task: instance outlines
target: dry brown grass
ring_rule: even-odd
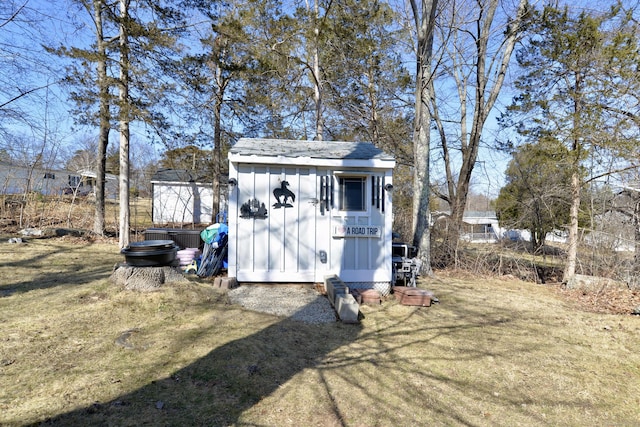
[[[637,425],[640,414],[640,316],[591,313],[563,297],[554,288],[512,280],[460,278],[443,275],[420,285],[434,291],[442,303],[428,308],[404,307],[391,299],[375,307],[362,306],[364,317],[360,325],[331,324],[309,325],[246,310],[228,303],[225,292],[212,288],[207,281],[196,280],[152,293],[135,293],[117,288],[108,280],[114,262],[121,261],[116,245],[67,239],[33,240],[23,245],[0,244],[0,425],[104,425],[399,426],[432,425],[498,426],[535,425]]]

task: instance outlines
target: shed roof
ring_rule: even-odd
[[[164,168],[159,170],[152,176],[151,181],[154,182],[206,182],[206,179],[203,177],[199,177],[192,173],[192,171],[181,169],[174,169]]]
[[[395,161],[393,157],[369,142],[319,141],[274,139],[252,138],[242,138],[230,149],[229,158],[233,161],[248,161],[248,157],[253,157],[252,163],[273,161],[279,158],[298,159],[297,163],[318,164],[322,162],[330,161],[346,161],[352,163],[351,165],[356,166],[363,161],[380,166],[384,162],[386,167],[393,167]]]

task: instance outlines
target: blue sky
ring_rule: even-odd
[[[0,74],[4,79],[0,92],[0,105],[19,95],[24,88],[38,89],[7,105],[16,113],[10,116],[0,116],[0,126],[20,136],[20,141],[33,140],[48,144],[50,152],[60,158],[79,147],[83,147],[84,141],[95,139],[96,129],[75,126],[70,113],[72,106],[69,102],[67,90],[59,82],[64,70],[60,60],[44,52],[42,45],[79,45],[91,43],[93,31],[91,17],[68,0],[2,0],[0,7],[0,55]],[[503,173],[509,159],[505,154],[484,148],[480,153],[472,182],[474,192],[495,197],[504,181]],[[489,141],[497,135],[496,117],[511,99],[507,80],[503,97],[496,106],[486,124],[484,140]],[[143,131],[133,127],[132,148],[138,151],[140,156],[151,157],[155,155],[155,151]],[[611,2],[570,1],[571,7],[600,8]],[[15,150],[26,148],[10,144],[0,128],[0,148]],[[17,20],[7,23],[8,11],[24,8]],[[6,73],[7,67],[15,67],[16,72]],[[37,142],[32,151],[38,149]],[[115,131],[112,136],[117,139]]]
[[[93,26],[90,15],[84,10],[66,0],[2,0],[0,7],[0,68],[0,75],[3,79],[0,95],[0,106],[16,98],[5,106],[0,125],[8,133],[0,133],[0,149],[7,149],[17,156],[22,156],[37,153],[44,145],[47,156],[52,158],[53,163],[57,163],[78,149],[85,148],[90,141],[95,141],[97,132],[95,128],[76,125],[70,113],[74,106],[69,100],[68,88],[61,84],[64,74],[64,61],[46,52],[43,46],[55,47],[62,46],[88,46],[93,40]],[[148,147],[140,147],[146,143],[147,136],[133,128],[132,139],[138,142],[132,145],[134,152],[137,146],[149,154]],[[7,22],[10,12],[20,10],[13,20]],[[112,137],[117,145],[117,134],[113,131]]]

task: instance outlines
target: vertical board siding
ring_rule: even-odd
[[[316,198],[315,172],[308,168],[295,168],[279,166],[248,166],[240,165],[238,181],[240,190],[238,205],[256,199],[267,208],[267,218],[238,218],[238,269],[242,278],[256,272],[253,280],[259,281],[260,278],[280,278],[284,280],[296,281],[296,274],[308,281],[313,281],[315,273],[315,208],[311,201]],[[275,189],[281,188],[283,181],[289,182],[288,188],[295,196],[295,201],[286,200],[292,207],[275,207],[278,202],[273,193]],[[245,245],[250,246],[245,250],[240,246]]]
[[[258,234],[255,227],[260,225],[253,221],[248,221],[240,217],[240,209],[238,209],[237,238],[238,269],[251,272],[255,271],[255,266],[257,262],[254,250],[255,246],[255,239]],[[240,166],[238,173],[238,186],[237,190],[238,198],[237,204],[241,207],[255,198],[255,175],[252,168],[244,166]]]
[[[384,184],[391,181],[391,171],[372,172],[368,171],[354,171],[354,175],[365,176],[366,211],[361,212],[339,211],[336,197],[338,190],[337,171],[331,168],[282,165],[257,165],[237,164],[238,180],[236,215],[236,246],[234,250],[235,259],[229,265],[234,265],[238,280],[250,282],[322,282],[326,274],[337,274],[347,282],[388,282],[391,278],[391,201],[384,190]],[[342,224],[381,227],[382,233],[380,237],[333,237],[333,228]],[[240,206],[254,199],[266,207],[267,215],[263,218],[240,218]],[[288,188],[295,196],[295,202],[288,201],[293,206],[276,208],[277,201],[273,193],[275,189],[280,188],[283,181],[289,182]],[[326,264],[320,261],[321,251],[327,254]]]

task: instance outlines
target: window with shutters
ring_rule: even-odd
[[[366,177],[339,177],[338,182],[338,208],[343,211],[366,211],[366,206],[365,200],[366,198]]]

